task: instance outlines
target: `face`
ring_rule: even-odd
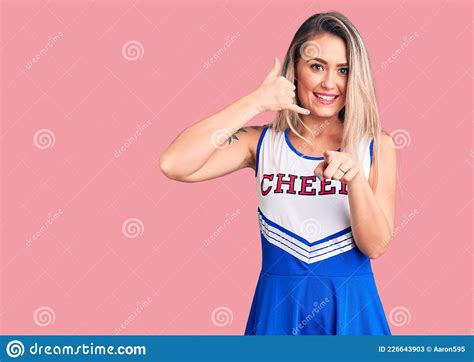
[[[298,62],[296,70],[296,78],[298,82],[297,93],[300,101],[303,107],[311,110],[311,115],[324,118],[337,117],[338,112],[344,107],[349,68],[346,53],[346,47],[344,41],[340,38],[331,34],[324,33],[316,35],[303,44],[299,50],[301,57]]]

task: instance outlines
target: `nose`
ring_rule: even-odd
[[[334,83],[334,77],[331,71],[330,71],[326,73],[326,77],[323,79],[322,84],[323,88],[330,89],[334,88],[335,84]]]

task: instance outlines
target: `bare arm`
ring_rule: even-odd
[[[191,182],[201,181],[221,176],[252,164],[252,155],[250,145],[255,138],[255,132],[249,132],[250,128],[242,128],[246,123],[261,112],[288,109],[301,113],[308,114],[308,111],[294,104],[295,92],[295,86],[285,78],[278,75],[280,68],[280,62],[276,58],[274,67],[257,89],[234,102],[218,112],[186,128],[177,136],[160,157],[160,168],[167,177],[178,181]],[[233,142],[238,132],[238,142]]]
[[[185,177],[178,178],[177,181],[188,182],[198,182],[223,176],[242,168],[254,168],[255,164],[254,154],[258,138],[262,131],[265,126],[250,126],[241,128],[234,133],[231,137],[229,137],[223,147],[213,151],[210,157],[203,166],[193,173]]]
[[[393,146],[393,142],[388,134],[383,133],[380,139],[380,154],[378,183],[375,194],[372,190],[368,181],[363,177],[361,172],[351,181],[350,186],[349,198],[351,217],[351,222],[353,225],[353,232],[354,236],[357,241],[357,245],[362,252],[373,259],[378,257],[385,253],[388,247],[393,234],[395,210],[396,172],[396,151]]]
[[[199,170],[209,159],[215,150],[223,150],[221,153],[226,155],[230,162],[235,163],[241,163],[250,158],[246,151],[246,145],[240,142],[237,146],[232,135],[252,118],[260,113],[254,94],[250,94],[241,98],[220,111],[204,119],[185,129],[179,134],[162,155],[160,159],[160,166],[163,172],[169,177],[175,179],[185,178]],[[231,150],[240,152],[227,152]],[[231,144],[228,143],[230,138]]]
[[[380,138],[380,153],[378,183],[374,193],[371,186],[373,166],[369,175],[369,181],[365,178],[361,165],[353,160],[348,153],[335,151],[325,151],[325,161],[320,163],[315,169],[314,173],[327,179],[338,180],[347,184],[349,188],[348,195],[350,210],[352,232],[358,248],[365,254],[373,259],[382,255],[388,248],[394,226],[396,179],[396,154],[391,137],[384,132]]]

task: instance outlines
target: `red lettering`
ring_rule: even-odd
[[[284,182],[283,178],[285,174],[280,173],[278,174],[277,175],[277,186],[275,192],[276,193],[283,193],[281,186],[284,184],[289,186],[289,191],[288,189],[287,193],[292,194],[296,194],[295,190],[294,189],[294,182],[297,177],[296,175],[289,174],[290,180],[285,180]]]
[[[328,190],[326,190],[326,186],[331,185],[331,180],[327,181],[325,178],[321,179],[321,189],[318,194],[321,195],[335,194],[336,192],[335,187],[333,186]]]
[[[312,186],[312,184],[307,182],[310,181],[316,182],[317,178],[316,175],[312,175],[314,176],[300,176],[301,182],[301,190],[297,193],[300,195],[316,195],[316,189],[311,189],[308,193],[307,188],[308,187]]]
[[[269,175],[263,175],[260,187],[261,185],[261,192],[264,196],[268,194],[271,190],[272,186],[270,186],[265,190],[263,190],[263,184],[266,178],[267,179],[272,182],[274,174],[273,176],[273,174]]]

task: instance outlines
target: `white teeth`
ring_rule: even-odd
[[[317,94],[316,95],[317,97],[324,100],[333,100],[337,97],[335,96],[324,96]]]

